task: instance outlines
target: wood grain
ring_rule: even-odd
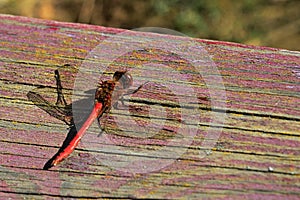
[[[104,198],[193,199],[209,198],[254,199],[299,199],[300,193],[300,53],[286,50],[251,46],[227,42],[193,39],[195,43],[206,50],[221,76],[225,89],[207,86],[204,77],[215,78],[208,67],[203,67],[201,73],[186,59],[165,50],[166,45],[183,39],[179,37],[137,32],[130,32],[128,38],[120,35],[124,30],[79,24],[65,23],[4,15],[0,15],[0,52],[0,105],[0,155],[1,197],[17,199]],[[129,111],[113,109],[106,121],[106,133],[98,138],[99,130],[96,123],[89,131],[73,154],[58,166],[48,171],[42,170],[44,163],[56,153],[68,133],[68,126],[61,121],[49,115],[27,99],[26,95],[30,90],[38,93],[54,104],[56,100],[54,70],[59,68],[67,101],[71,103],[78,79],[78,75],[85,61],[95,62],[95,69],[107,61],[88,56],[90,52],[109,37],[113,37],[117,44],[126,46],[146,39],[160,48],[145,48],[123,53],[103,73],[102,80],[110,79],[114,71],[121,69],[128,69],[133,76],[136,86],[146,81],[150,81],[141,91],[126,99],[125,103],[129,106]],[[224,107],[213,107],[219,99],[210,94],[219,91],[225,92],[226,96]],[[215,132],[221,133],[214,144],[211,149],[202,142]],[[212,119],[217,114],[226,112],[224,123]],[[93,93],[86,93],[82,98],[92,98]],[[188,126],[192,134],[180,129]],[[108,55],[113,53],[107,49],[102,49]],[[191,116],[197,116],[190,121],[186,113]],[[106,137],[110,142],[105,141],[102,136]],[[187,93],[191,87],[193,93]],[[128,166],[126,160],[132,161]],[[192,52],[182,52],[186,55]],[[133,173],[143,171],[148,173]],[[89,102],[86,107],[92,106]]]

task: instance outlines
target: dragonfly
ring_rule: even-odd
[[[57,100],[55,105],[53,105],[46,100],[40,95],[32,91],[28,92],[27,96],[29,100],[52,116],[57,118],[64,122],[71,127],[69,133],[70,137],[66,139],[59,151],[49,160],[45,164],[43,168],[45,170],[57,165],[70,155],[78,145],[80,141],[84,134],[91,125],[97,119],[100,125],[100,119],[104,114],[108,114],[112,107],[117,108],[120,100],[124,107],[124,96],[134,94],[140,90],[144,85],[149,82],[146,82],[135,89],[129,89],[133,84],[133,79],[130,73],[126,70],[116,71],[113,76],[112,80],[101,81],[98,85],[95,93],[94,104],[92,109],[89,115],[77,132],[72,113],[72,104],[67,104],[62,91],[63,88],[61,83],[59,71],[55,69],[55,73],[57,96]]]

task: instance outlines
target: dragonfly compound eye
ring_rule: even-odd
[[[114,81],[116,81],[120,82],[123,86],[124,89],[126,89],[133,85],[133,79],[131,75],[126,71],[118,71],[116,72],[115,72],[113,77]]]

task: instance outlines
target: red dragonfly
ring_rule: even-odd
[[[77,132],[75,126],[71,109],[71,105],[67,105],[62,92],[62,87],[58,70],[55,70],[55,75],[57,88],[57,99],[56,106],[52,105],[40,95],[34,92],[28,92],[27,97],[38,106],[49,114],[63,121],[71,127],[69,134],[71,138],[67,138],[59,151],[44,165],[43,169],[47,170],[48,169],[56,165],[62,161],[71,154],[78,144],[80,140],[89,127],[94,121],[96,119],[98,119],[98,123],[104,113],[108,114],[112,106],[117,108],[119,100],[124,106],[123,96],[133,94],[139,91],[147,82],[143,84],[136,89],[135,90],[129,89],[133,84],[133,79],[131,75],[126,71],[116,71],[113,76],[113,80],[102,81],[97,88],[95,94],[94,106],[91,112],[79,130]],[[59,105],[63,105],[63,107],[59,107]]]

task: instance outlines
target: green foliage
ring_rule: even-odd
[[[44,0],[0,0],[0,12],[17,15],[66,21],[88,23],[112,27],[124,28],[128,29],[151,26],[167,28],[176,30],[192,37],[196,37],[238,42],[248,44],[260,45],[285,48],[295,50],[299,50],[299,26],[300,14],[299,10],[300,4],[300,0],[162,0],[148,0],[146,1],[138,0]]]

